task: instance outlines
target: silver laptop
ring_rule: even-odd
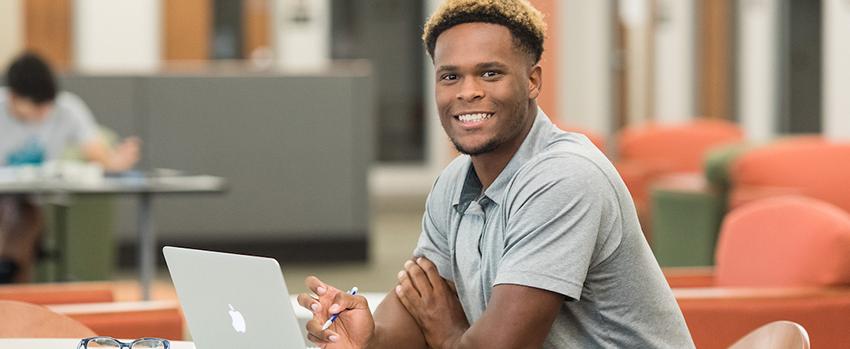
[[[163,250],[167,265],[194,342],[197,349],[236,348],[265,348],[306,349],[305,342],[292,307],[289,294],[278,263],[275,259],[165,246]]]

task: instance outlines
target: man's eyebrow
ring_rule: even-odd
[[[504,63],[496,61],[489,62],[484,62],[476,64],[475,67],[476,70],[489,69],[497,68],[502,69],[507,69],[508,65]],[[454,65],[444,65],[437,67],[436,72],[455,71],[459,69],[459,67]]]
[[[439,66],[436,70],[436,72],[450,71],[454,71],[458,69],[458,67],[453,65],[441,65],[443,66]]]
[[[490,62],[483,62],[475,65],[477,69],[500,68],[504,68],[503,69],[508,67],[509,66],[501,62],[496,61],[492,61]]]

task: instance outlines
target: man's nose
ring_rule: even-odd
[[[485,95],[484,90],[479,81],[475,79],[471,78],[467,78],[462,81],[460,88],[460,90],[456,96],[457,100],[462,100],[468,102],[483,98]]]

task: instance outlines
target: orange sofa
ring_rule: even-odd
[[[850,214],[831,204],[814,199],[796,196],[780,196],[755,201],[732,211],[724,221],[716,253],[716,267],[712,268],[665,269],[665,275],[675,294],[691,333],[698,348],[724,348],[753,329],[771,321],[788,320],[799,323],[808,330],[814,348],[850,348],[850,235]]]
[[[158,337],[176,340],[183,340],[185,327],[180,306],[176,301],[160,301],[116,302],[112,287],[108,282],[91,283],[32,284],[0,286],[0,300],[12,300],[47,306],[52,311],[66,315],[80,322],[98,334],[120,338]]]

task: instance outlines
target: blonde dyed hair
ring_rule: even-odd
[[[430,56],[433,57],[436,41],[441,33],[459,24],[480,22],[497,24],[502,25],[509,29],[513,37],[515,45],[524,52],[530,55],[535,63],[539,61],[542,54],[546,28],[542,13],[525,0],[445,0],[429,18],[425,24],[422,39]]]

